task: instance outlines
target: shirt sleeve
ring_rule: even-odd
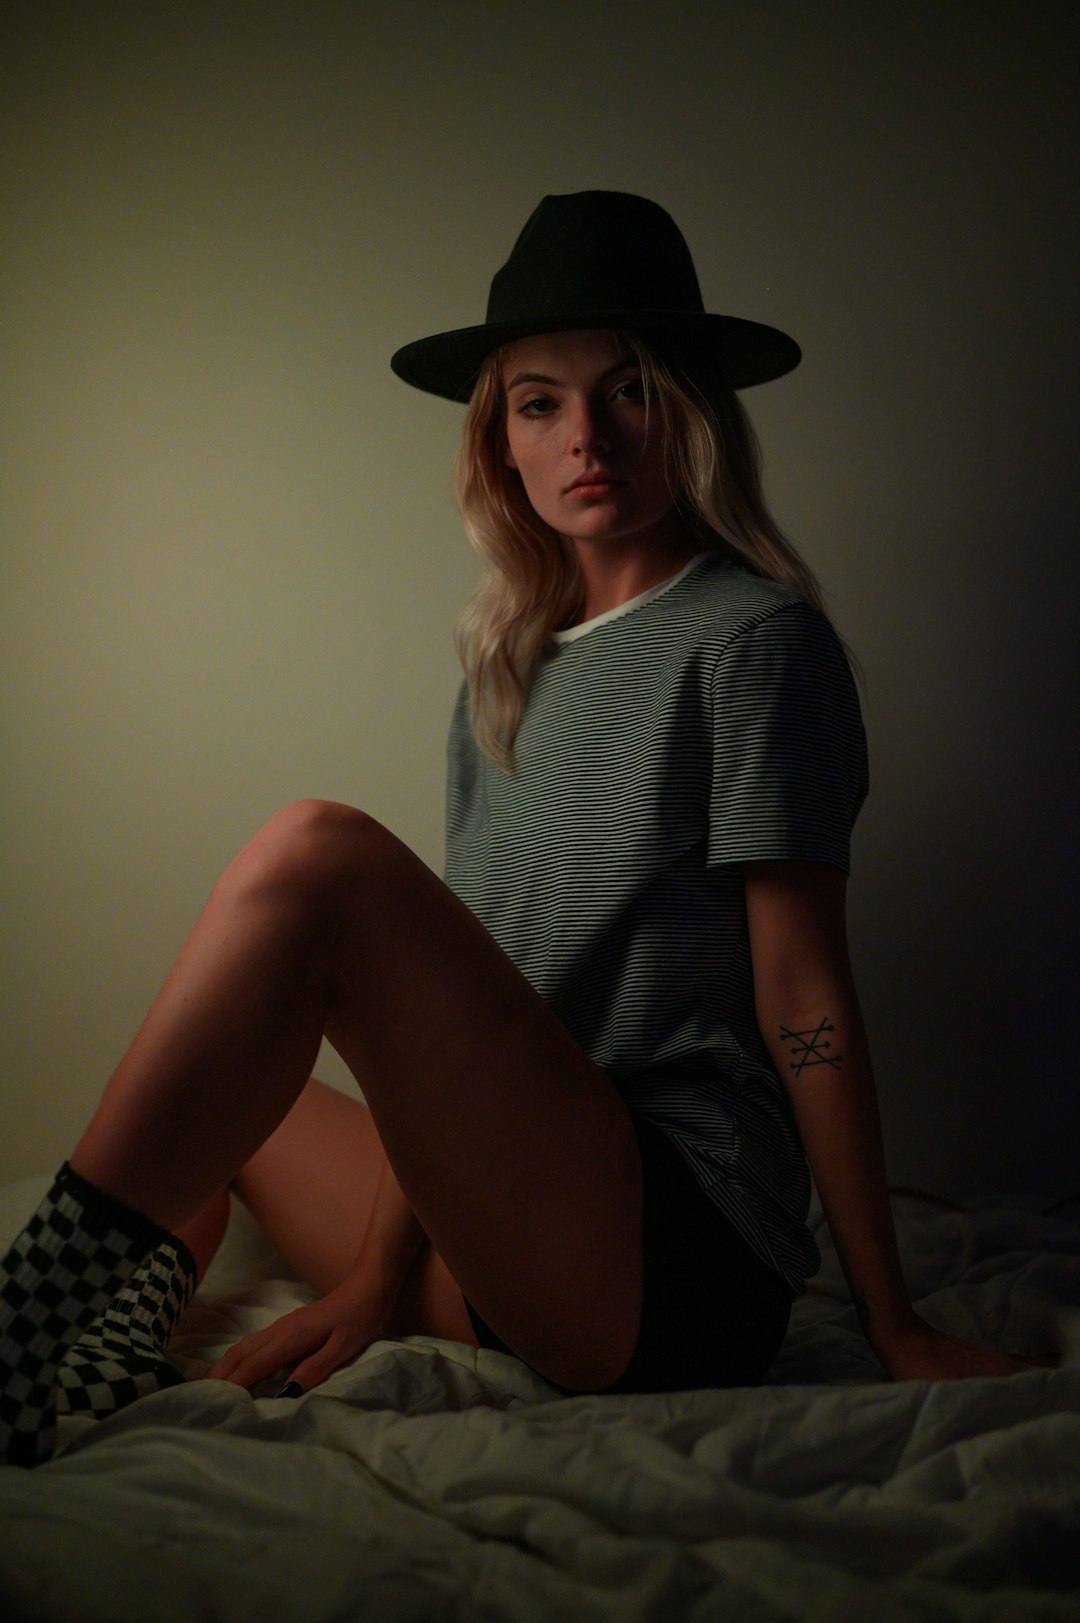
[[[850,833],[868,791],[867,744],[856,686],[839,638],[824,614],[802,599],[780,606],[736,636],[716,660],[711,679],[713,754],[710,799],[708,866],[772,859],[825,861],[850,872]]]

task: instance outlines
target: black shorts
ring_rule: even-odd
[[[778,1356],[786,1333],[793,1300],[791,1289],[776,1271],[760,1260],[703,1190],[682,1154],[658,1125],[632,1111],[641,1159],[643,1184],[643,1298],[638,1340],[627,1370],[607,1391],[614,1393],[669,1391],[757,1384]],[[465,1301],[481,1347],[512,1352]]]

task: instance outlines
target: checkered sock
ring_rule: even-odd
[[[167,1231],[82,1178],[65,1163],[40,1206],[0,1263],[0,1462],[30,1467],[50,1459],[55,1445],[55,1375],[65,1352],[91,1320],[102,1313],[148,1251],[170,1238]]]
[[[145,1259],[103,1314],[68,1351],[57,1372],[55,1400],[58,1414],[73,1414],[102,1419],[133,1402],[138,1397],[182,1383],[183,1377],[164,1357],[171,1336],[197,1285],[195,1260],[183,1242],[172,1236]]]

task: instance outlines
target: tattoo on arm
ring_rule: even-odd
[[[784,1026],[780,1026],[780,1040],[791,1043],[790,1052],[793,1058],[789,1068],[799,1075],[807,1067],[824,1064],[839,1069],[844,1056],[825,1052],[833,1047],[825,1033],[835,1033],[835,1028],[826,1017],[813,1030],[793,1031]]]

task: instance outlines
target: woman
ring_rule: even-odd
[[[871,1069],[844,937],[847,841],[866,789],[863,731],[851,673],[809,573],[764,511],[752,435],[732,390],[791,370],[799,347],[772,327],[704,313],[691,257],[673,220],[655,204],[622,193],[544,198],[492,285],[486,324],[409,344],[392,362],[409,383],[469,405],[460,465],[461,507],[489,568],[460,631],[467,681],[451,732],[446,885],[382,826],[350,807],[309,801],[280,812],[228,866],[76,1149],[2,1267],[0,1438],[7,1461],[29,1466],[51,1456],[56,1403],[97,1413],[177,1377],[163,1356],[172,1325],[221,1240],[232,1186],[321,1299],[238,1344],[210,1374],[247,1385],[292,1365],[288,1394],[308,1389],[379,1336],[425,1334],[509,1349],[565,1391],[651,1390],[760,1380],[781,1346],[793,1299],[820,1259],[806,1225],[810,1162],[867,1337],[893,1378],[1007,1373],[1027,1364],[941,1335],[915,1315],[904,1287],[890,1215]],[[367,1106],[308,1079],[324,1032],[358,1078]]]

